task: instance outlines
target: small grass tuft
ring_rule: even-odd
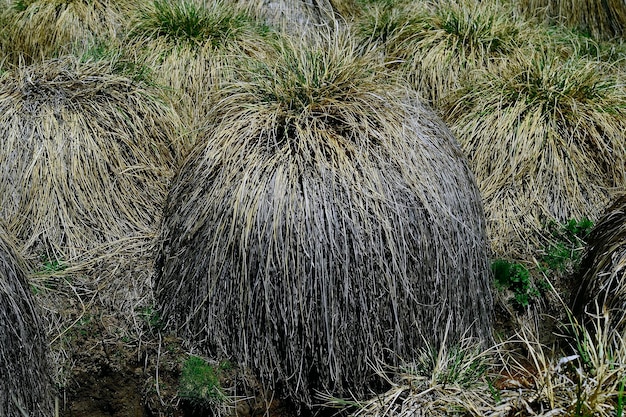
[[[267,29],[255,22],[253,18],[244,11],[221,0],[206,1],[194,0],[178,0],[174,1],[160,0],[153,0],[140,7],[131,30],[131,37],[165,38],[170,44],[185,44],[195,46],[203,46],[208,45],[213,49],[223,48],[234,41],[262,35]]]

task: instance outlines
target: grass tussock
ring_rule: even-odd
[[[170,191],[163,224],[162,247],[157,261],[156,294],[164,317],[183,335],[214,355],[225,355],[254,370],[265,385],[281,388],[293,399],[312,405],[313,390],[362,395],[373,380],[370,363],[397,362],[398,357],[411,357],[423,343],[444,344],[443,329],[448,325],[450,342],[466,331],[483,340],[489,339],[491,299],[481,203],[473,178],[454,139],[443,123],[405,85],[386,77],[375,52],[361,54],[355,42],[345,35],[330,39],[320,37],[313,46],[290,39],[280,39],[271,53],[252,56],[237,69],[237,80],[223,87],[221,100],[212,115],[215,124],[184,164]]]
[[[173,112],[158,101],[155,95],[123,76],[112,75],[105,63],[82,63],[74,59],[66,58],[19,69],[5,75],[0,84],[0,101],[3,147],[0,151],[2,214],[12,230],[29,251],[52,251],[52,256],[68,259],[100,245],[137,233],[153,230],[165,198],[166,188],[176,158],[174,144],[178,120]]]
[[[153,39],[162,38],[172,45],[208,46],[212,49],[222,48],[233,42],[243,39],[255,38],[261,35],[266,29],[256,22],[253,18],[245,9],[221,0],[179,0],[175,1],[156,0],[144,3],[137,11],[130,33],[131,37],[141,37]]]
[[[626,264],[626,197],[622,196],[609,207],[592,230],[588,239],[589,243],[581,264],[581,282],[575,302],[575,312],[578,317],[586,318],[599,308],[610,315],[612,322],[605,325],[623,331],[626,327],[626,318],[624,306],[624,301],[626,293],[624,278],[624,268]]]
[[[29,287],[24,263],[18,256],[16,250],[4,230],[0,230],[0,388],[0,414],[9,417],[21,417],[25,415],[36,417],[47,417],[53,415],[52,394],[47,354],[47,343],[43,329],[40,312],[35,304]]]
[[[515,18],[513,9],[506,5],[498,2],[479,2],[471,0],[448,0],[422,3],[418,2],[398,5],[394,2],[374,5],[356,27],[361,36],[369,41],[382,44],[389,62],[400,62],[400,69],[425,98],[435,105],[439,105],[446,96],[460,87],[463,80],[472,76],[474,70],[488,68],[501,59],[510,55],[522,44],[527,41],[529,30],[521,20]]]
[[[562,24],[598,39],[610,39],[624,37],[626,24],[626,4],[620,0],[523,0],[517,3],[519,8],[528,16],[550,21],[554,23]]]
[[[4,14],[4,35],[0,39],[4,43],[3,48],[13,63],[31,63],[82,50],[100,39],[114,40],[123,29],[125,12],[129,6],[122,0],[21,0],[13,1]]]
[[[613,76],[612,67],[596,61],[575,57],[564,60],[548,52],[519,54],[495,73],[484,72],[482,78],[468,85],[455,96],[447,110],[447,118],[470,160],[483,196],[492,245],[498,256],[522,260],[532,249],[546,246],[545,225],[551,221],[564,223],[573,218],[597,218],[610,197],[612,187],[623,187],[626,152],[623,142],[626,95],[618,79]]]

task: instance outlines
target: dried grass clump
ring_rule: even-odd
[[[165,198],[167,184],[171,176],[176,157],[173,145],[178,123],[176,115],[159,101],[154,94],[122,76],[113,75],[105,63],[81,63],[71,58],[48,61],[8,73],[0,82],[0,123],[4,128],[1,134],[0,165],[0,212],[9,224],[11,230],[31,253],[51,251],[50,255],[67,260],[104,244],[138,233],[153,232]]]
[[[241,6],[220,0],[205,1],[199,0],[181,0],[172,2],[159,0],[149,2],[139,8],[131,25],[129,49],[151,68],[154,81],[164,86],[168,91],[168,98],[181,117],[189,132],[186,138],[189,146],[194,143],[194,139],[204,128],[208,114],[215,104],[212,100],[214,87],[231,72],[227,67],[228,57],[236,46],[245,44],[252,49],[262,47],[265,39],[270,33],[269,29],[256,21],[250,12]]]
[[[524,260],[535,250],[547,244],[546,224],[551,221],[564,223],[571,219],[589,218],[595,220],[610,197],[612,187],[623,187],[625,183],[626,148],[624,144],[626,92],[613,76],[611,67],[597,62],[575,57],[563,60],[547,52],[530,52],[517,54],[496,73],[484,72],[482,78],[468,85],[454,97],[447,111],[447,118],[470,160],[482,193],[492,246],[499,257]]]
[[[608,313],[612,319],[610,326],[623,331],[626,327],[626,309],[624,303],[626,296],[626,283],[624,279],[624,269],[626,265],[626,196],[621,196],[606,211],[592,230],[587,241],[588,245],[580,267],[581,280],[574,304],[574,311],[578,317],[585,318],[599,309]]]
[[[163,316],[187,338],[212,355],[225,355],[255,371],[264,384],[282,389],[294,399],[312,405],[313,390],[363,395],[374,380],[370,364],[410,358],[425,342],[437,347],[446,341],[452,343],[465,333],[487,341],[490,336],[491,298],[482,209],[476,185],[455,140],[443,123],[404,84],[386,77],[375,52],[359,53],[356,44],[344,34],[330,40],[320,37],[314,45],[288,40],[277,41],[274,52],[245,59],[238,68],[238,80],[224,87],[221,100],[214,110],[215,125],[185,162],[169,194],[163,225],[163,244],[157,263],[156,290]]]
[[[13,0],[6,14],[4,47],[10,54],[11,61],[15,63],[22,62],[31,63],[73,52],[77,50],[83,50],[101,39],[114,40],[123,28],[127,9],[131,6],[123,0]]]
[[[526,15],[563,24],[599,39],[608,39],[624,37],[626,25],[626,3],[622,0],[523,0],[518,3],[520,8]]]
[[[401,63],[400,69],[427,100],[438,106],[448,94],[459,88],[463,80],[472,76],[473,70],[488,68],[501,59],[510,55],[527,40],[530,32],[525,24],[515,17],[513,9],[507,5],[496,1],[483,2],[472,0],[446,0],[442,1],[416,2],[403,4],[389,3],[372,7],[357,27],[361,36],[372,42],[383,44],[388,61]]]
[[[53,415],[52,394],[47,356],[47,343],[42,325],[40,312],[34,302],[27,280],[24,264],[19,258],[13,245],[2,230],[0,234],[0,404],[0,415],[8,417],[48,417]]]

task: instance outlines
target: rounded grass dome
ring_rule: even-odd
[[[410,359],[416,348],[454,342],[464,337],[490,338],[490,278],[481,201],[471,172],[453,136],[438,117],[419,101],[416,93],[385,75],[374,54],[362,52],[344,35],[307,46],[290,39],[277,41],[274,52],[249,58],[239,66],[238,78],[226,87],[213,115],[214,126],[184,163],[171,188],[164,216],[161,249],[157,259],[156,294],[163,317],[185,337],[209,354],[229,357],[253,371],[267,386],[278,387],[295,400],[311,405],[314,390],[343,394],[363,395],[374,378],[373,363],[395,364]]]
[[[174,143],[178,121],[174,112],[160,102],[156,95],[127,78],[113,74],[105,63],[81,63],[71,57],[44,62],[5,73],[0,81],[0,124],[5,127],[0,134],[3,145],[0,149],[0,212],[17,238],[31,252],[52,251],[53,255],[67,259],[95,248],[102,244],[154,229],[166,195],[166,188],[174,169],[176,154]]]

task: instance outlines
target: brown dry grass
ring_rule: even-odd
[[[492,246],[498,256],[532,261],[533,253],[547,244],[545,226],[549,221],[566,222],[570,219],[597,218],[615,190],[625,185],[624,167],[626,156],[623,135],[625,128],[626,92],[615,75],[613,67],[597,61],[575,56],[563,59],[550,51],[537,52],[530,50],[516,56],[495,72],[484,72],[482,78],[468,85],[455,96],[448,108],[447,118],[471,161],[483,197]]]
[[[123,0],[70,0],[29,0],[12,3],[3,15],[5,21],[3,43],[3,47],[12,63],[31,63],[85,49],[101,40],[115,40],[124,28],[125,17],[131,5]]]
[[[320,37],[313,46],[290,39],[279,39],[272,53],[258,54],[240,63],[235,81],[222,87],[222,97],[213,114],[214,125],[186,161],[169,195],[156,278],[157,297],[164,315],[182,336],[214,355],[226,355],[254,371],[268,387],[282,387],[291,398],[312,405],[312,389],[363,394],[372,380],[369,362],[396,361],[425,343],[444,344],[443,328],[449,325],[450,342],[466,332],[488,340],[491,302],[481,202],[473,178],[455,141],[443,123],[417,99],[415,92],[385,74],[374,50],[362,55],[356,43],[345,35],[330,39]]]
[[[82,63],[68,57],[9,72],[0,81],[0,102],[3,146],[0,152],[2,213],[10,227],[32,256],[41,253],[68,260],[104,244],[129,236],[153,231],[160,214],[168,183],[176,164],[176,139],[178,119],[171,109],[162,104],[154,94],[125,77],[112,74],[106,63]]]

